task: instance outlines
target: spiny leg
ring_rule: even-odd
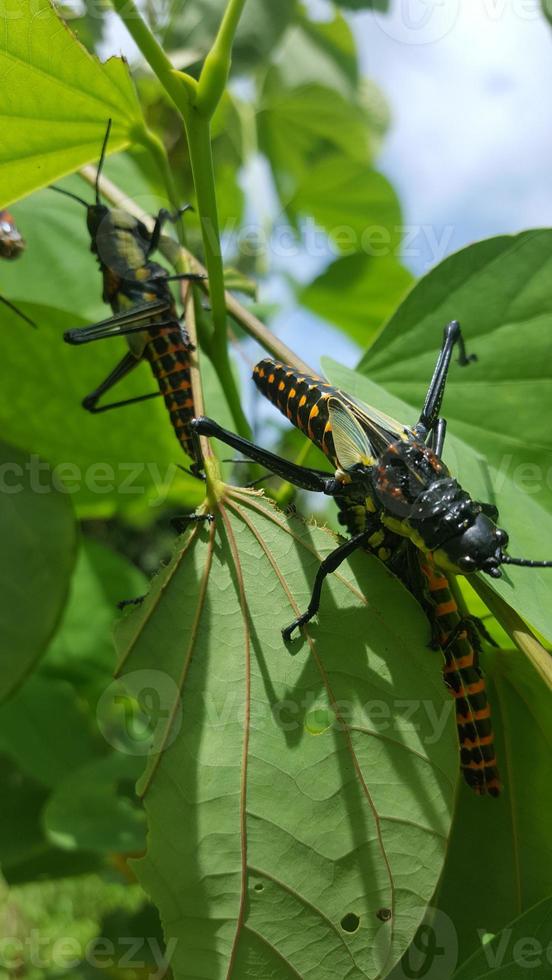
[[[186,204],[173,213],[164,208],[160,209],[156,217],[147,253],[148,257],[158,248],[163,226],[169,221],[174,224],[178,221],[180,217],[188,211],[193,209],[192,205]]]
[[[190,425],[195,437],[202,435],[217,439],[273,472],[287,481],[298,487],[315,492],[321,492],[327,495],[334,496],[342,491],[342,485],[334,478],[325,473],[297,465],[269,451],[257,446],[249,441],[223,428],[211,419],[204,417],[193,419]]]
[[[435,427],[430,435],[429,444],[437,456],[441,459],[443,452],[445,439],[447,428],[447,421],[440,416],[436,421]]]
[[[171,518],[170,523],[171,527],[179,534],[182,534],[190,524],[205,522],[209,524],[213,523],[215,519],[214,515],[210,513],[202,513],[200,514],[188,514],[177,517]]]
[[[445,329],[442,346],[416,429],[421,437],[425,438],[436,427],[443,398],[454,347],[458,345],[459,353],[459,362],[463,367],[476,359],[475,355],[467,356],[460,325],[458,321],[452,321]]]
[[[306,624],[315,616],[319,609],[323,584],[327,576],[335,571],[355,551],[365,545],[372,532],[370,529],[355,536],[341,545],[322,561],[318,569],[309,604],[306,612],[299,616],[288,626],[282,630],[282,636],[286,642],[290,640],[294,630]]]
[[[132,353],[127,352],[122,359],[104,381],[84,398],[81,405],[89,412],[94,413],[105,411],[114,406],[110,405],[97,408],[97,404],[102,395],[108,391],[133,371],[140,362]]]
[[[150,304],[136,310],[116,315],[108,319],[86,327],[75,328],[65,331],[63,338],[65,342],[74,345],[80,345],[113,337],[123,337],[131,334],[144,332],[156,328],[172,327],[181,328],[177,317],[171,316],[164,320],[153,319],[157,316],[171,313],[166,304]]]

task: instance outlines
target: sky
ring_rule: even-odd
[[[407,263],[418,273],[423,272],[441,245],[449,253],[479,238],[552,223],[552,98],[552,28],[544,19],[537,0],[392,0],[390,15],[365,13],[354,18],[364,72],[378,82],[390,103],[393,121],[379,164],[398,190],[407,224],[433,226],[436,235],[426,242],[425,252]]]

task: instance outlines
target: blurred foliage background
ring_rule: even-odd
[[[9,632],[0,657],[4,703],[0,707],[0,861],[8,896],[0,910],[3,933],[25,941],[37,930],[53,938],[39,966],[27,943],[23,954],[15,941],[12,962],[0,974],[5,979],[109,976],[129,980],[150,974],[152,949],[138,951],[150,959],[144,966],[106,967],[98,952],[98,967],[74,961],[74,950],[55,946],[56,937],[74,936],[80,946],[128,934],[161,938],[158,916],[135,880],[127,859],[144,851],[145,820],[132,791],[142,760],[118,751],[125,743],[126,707],[123,694],[119,713],[98,717],[98,700],[111,683],[114,655],[111,633],[116,602],[145,592],[148,578],[171,553],[174,536],[170,518],[193,509],[203,496],[203,487],[179,469],[180,454],[163,405],[154,401],[96,418],[83,413],[79,401],[111,369],[122,349],[118,342],[97,345],[93,356],[62,344],[63,329],[105,317],[99,272],[90,251],[83,211],[76,203],[43,189],[12,207],[28,248],[18,263],[0,268],[1,291],[40,325],[34,333],[8,314],[3,329],[4,366],[0,393],[4,460],[13,463],[16,446],[24,490],[0,516],[6,542],[20,522],[29,528],[28,549],[18,551],[29,589],[18,616],[22,632]],[[316,19],[299,0],[256,0],[248,5],[237,34],[230,87],[214,123],[214,153],[226,264],[231,276],[240,276],[242,299],[267,322],[277,315],[279,298],[290,300],[331,324],[336,348],[320,351],[314,317],[299,349],[312,349],[316,368],[320,353],[333,353],[346,338],[352,351],[364,351],[406,295],[414,279],[399,257],[403,222],[399,197],[376,163],[391,122],[385,96],[361,70],[353,13],[373,7],[385,14],[387,0],[338,0],[325,6],[330,18]],[[225,0],[190,0],[185,4],[145,0],[143,9],[174,65],[196,75],[220,22]],[[166,146],[181,201],[194,203],[193,181],[181,125],[170,100],[139,57],[131,68],[147,121]],[[295,459],[303,442],[251,393],[247,376],[262,350],[232,324],[234,362],[253,429],[275,449]],[[139,145],[108,159],[105,174],[149,213],[168,203],[150,156]],[[108,4],[57,4],[67,23],[91,52],[106,53],[112,28]],[[206,364],[207,413],[232,427],[232,420],[219,385]],[[142,366],[124,386],[127,397],[152,390],[148,367]],[[203,251],[196,214],[185,216],[189,247],[200,259]],[[11,612],[22,597],[9,589],[13,568],[2,572]],[[63,185],[86,197],[93,192],[76,176]],[[56,490],[37,498],[36,480]],[[321,463],[312,449],[305,461]]]

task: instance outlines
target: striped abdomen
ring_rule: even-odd
[[[253,378],[261,393],[319,448],[336,468],[337,463],[327,404],[329,397],[336,393],[334,388],[318,377],[302,375],[283,364],[268,358],[259,362],[254,368]]]
[[[193,348],[186,330],[179,319],[173,297],[166,279],[166,274],[162,267],[152,262],[147,262],[143,267],[135,271],[135,279],[122,279],[108,270],[104,269],[104,299],[107,294],[114,312],[128,311],[145,303],[165,302],[165,310],[144,322],[144,332],[138,336],[145,338],[144,348],[135,356],[142,356],[149,362],[170,416],[170,420],[180,444],[188,456],[194,460],[193,471],[198,471],[202,466],[189,425],[195,414],[190,375],[190,353]],[[130,349],[136,351],[134,342],[129,340]],[[167,324],[164,326],[156,326],[157,322]]]
[[[473,624],[462,619],[456,602],[451,592],[447,578],[426,557],[418,556],[426,590],[427,612],[435,633],[435,638],[442,650],[445,662],[444,675],[445,682],[455,699],[456,718],[460,747],[461,770],[468,785],[479,795],[499,796],[501,785],[496,758],[490,708],[484,678],[478,664],[477,634]]]
[[[149,362],[162,394],[174,429],[178,440],[185,452],[199,464],[189,425],[195,414],[191,383],[189,358],[192,347],[185,329],[178,320],[174,310],[174,325],[156,328],[154,320],[146,330],[150,338],[144,347],[144,356]]]

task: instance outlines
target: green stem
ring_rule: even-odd
[[[225,288],[215,182],[209,121],[192,108],[186,125],[194,183],[201,223],[206,265],[209,279],[209,290],[214,330],[211,347],[211,357],[223,388],[238,431],[244,438],[250,438],[250,428],[241,406],[241,401],[231,369],[228,351]]]
[[[196,102],[196,106],[200,113],[208,118],[212,117],[226,89],[231,66],[233,41],[246,0],[228,0],[228,4],[215,41],[205,60],[199,79]]]
[[[183,119],[187,135],[202,232],[209,286],[214,332],[208,347],[216,371],[224,390],[237,430],[242,436],[249,438],[251,434],[231,368],[228,352],[225,289],[210,129],[210,121],[224,93],[230,69],[232,42],[246,0],[229,0],[217,37],[203,67],[199,83],[184,73],[176,71],[141,16],[132,0],[112,0],[113,5],[145,58],[173,100]]]
[[[182,204],[177,191],[165,146],[157,136],[144,126],[141,138],[144,145],[151,154],[157,165],[164,183],[168,200],[174,212],[177,213]],[[187,244],[185,220],[182,215],[176,222],[175,227],[179,243],[184,246]],[[189,272],[188,264],[181,259],[178,271],[183,272]]]
[[[112,0],[112,4],[140,51],[181,112],[184,103],[189,105],[197,87],[197,83],[191,78],[176,72],[168,58],[139,12],[133,0]]]

